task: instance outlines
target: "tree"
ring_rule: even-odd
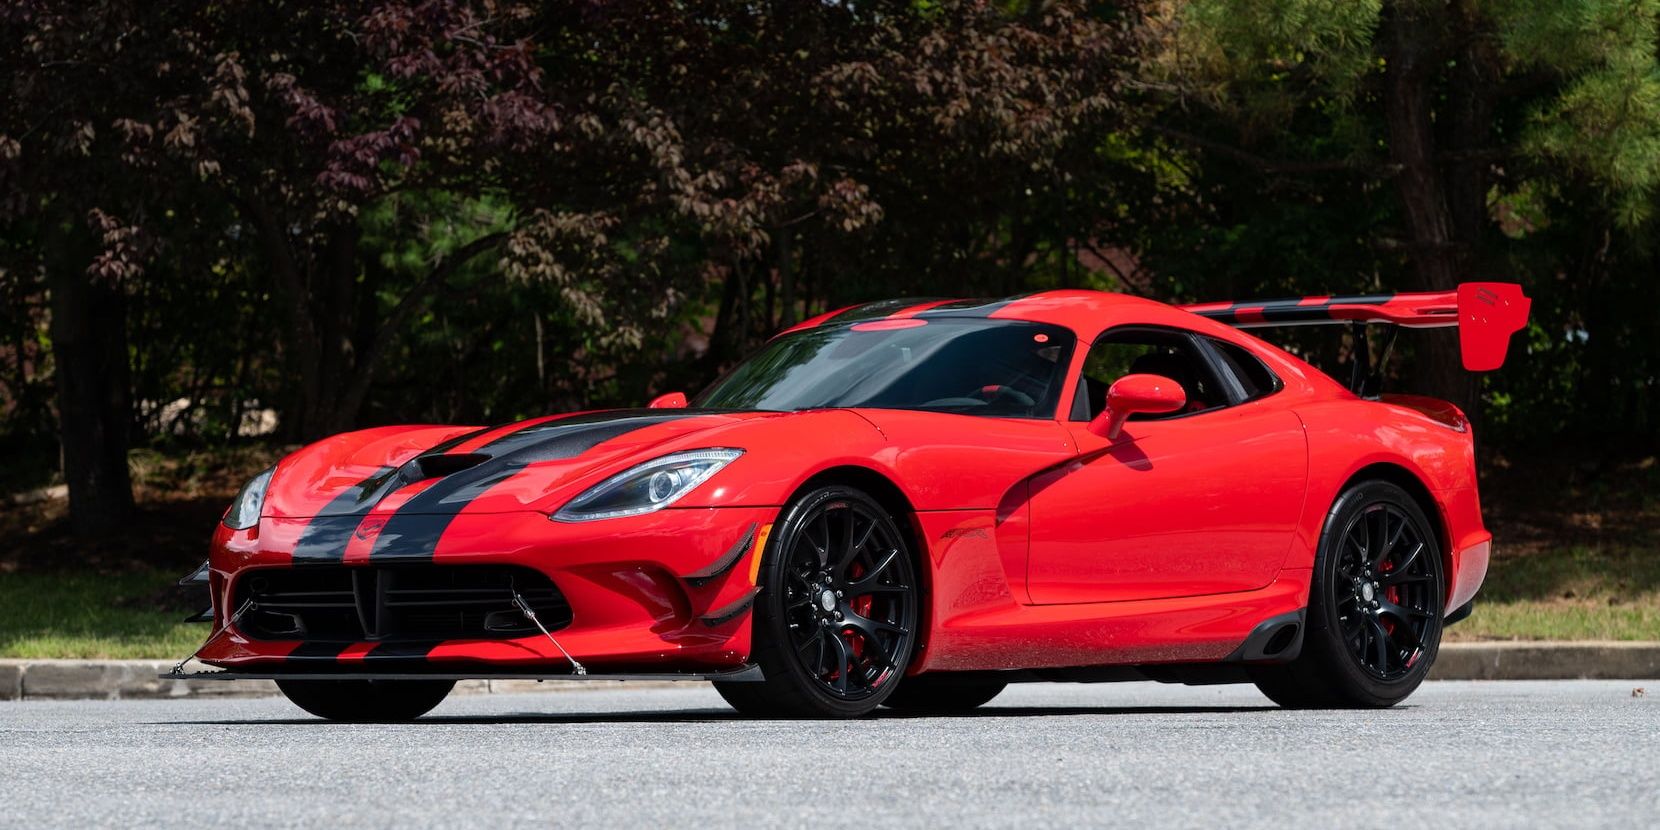
[[[1393,194],[1376,234],[1364,228],[1350,238],[1371,248],[1369,270],[1331,274],[1323,290],[1340,291],[1380,273],[1403,275],[1386,281],[1422,290],[1446,290],[1467,279],[1514,278],[1517,265],[1502,223],[1521,204],[1535,208],[1572,189],[1618,228],[1633,230],[1647,220],[1660,173],[1660,67],[1656,63],[1656,3],[1591,0],[1472,2],[1273,0],[1245,3],[1200,0],[1165,7],[1150,98],[1159,109],[1152,135],[1167,147],[1198,154],[1206,177],[1214,168],[1231,167],[1257,179],[1256,189],[1275,187],[1282,198],[1313,198],[1341,213],[1376,202],[1376,187]],[[1472,382],[1459,369],[1450,336],[1426,341],[1418,365],[1425,390],[1473,408]]]
[[[132,81],[118,64],[123,54],[100,55],[91,45],[124,37],[131,54],[155,45],[130,29],[131,19],[119,8],[21,3],[0,12],[0,70],[6,78],[0,115],[0,219],[8,234],[35,233],[37,246],[7,249],[7,271],[46,274],[60,444],[64,475],[71,494],[70,524],[79,534],[94,535],[117,529],[133,507],[127,459],[130,408],[125,313],[126,284],[142,272],[138,264],[147,240],[131,220],[140,210],[137,189],[122,174],[118,141],[107,128],[116,118],[111,108]]]
[[[539,151],[502,160],[506,187],[526,216],[509,245],[508,274],[557,284],[608,341],[627,349],[711,284],[714,328],[706,360],[687,379],[700,380],[758,340],[815,309],[901,292],[958,294],[1015,291],[1038,258],[1060,261],[1087,218],[1066,211],[1081,190],[1112,191],[1095,148],[1099,134],[1124,117],[1121,92],[1140,41],[1133,7],[1097,11],[1079,2],[996,4],[985,2],[763,3],[626,1],[590,7],[548,7],[541,18],[539,58],[548,77],[561,79],[554,155]]]

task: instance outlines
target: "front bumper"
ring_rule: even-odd
[[[552,632],[558,644],[597,675],[724,672],[745,667],[750,651],[754,575],[777,507],[668,509],[642,516],[583,523],[560,523],[534,512],[459,514],[449,520],[434,549],[402,551],[394,543],[370,557],[363,537],[378,528],[366,522],[333,551],[298,545],[310,519],[264,518],[255,529],[241,532],[219,527],[210,557],[210,587],[217,619],[223,621],[196,655],[203,663],[239,672],[349,674],[400,672],[495,676],[511,671],[546,677],[567,671],[569,663],[544,634],[487,639],[330,641],[255,638],[237,624],[237,581],[267,568],[443,567],[461,565],[514,565],[545,573],[570,605],[570,623]]]

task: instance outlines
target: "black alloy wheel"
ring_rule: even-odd
[[[1423,682],[1438,652],[1446,587],[1440,541],[1421,505],[1401,487],[1386,480],[1360,481],[1340,495],[1328,513],[1315,561],[1302,652],[1290,663],[1250,666],[1251,678],[1262,692],[1282,706],[1301,708],[1388,707],[1405,699]]]
[[[1387,502],[1370,505],[1351,520],[1345,531],[1331,595],[1336,598],[1341,635],[1355,661],[1378,680],[1395,681],[1406,675],[1425,654],[1424,640],[1432,627],[1440,600],[1430,593],[1439,583],[1431,563],[1432,547],[1415,521],[1400,508]]]
[[[805,494],[786,508],[764,554],[756,611],[754,656],[767,679],[760,683],[723,683],[716,686],[733,707],[746,714],[805,717],[848,717],[866,714],[882,703],[901,680],[916,642],[919,607],[918,585],[907,543],[893,517],[881,505],[857,489],[831,485]]]

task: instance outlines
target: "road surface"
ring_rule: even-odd
[[[1651,826],[1660,821],[1660,687],[1634,697],[1639,681],[1432,682],[1400,708],[1384,711],[1292,712],[1275,709],[1250,687],[1185,687],[1150,684],[1016,686],[973,716],[881,717],[852,722],[749,721],[735,718],[706,685],[644,690],[620,686],[552,694],[456,696],[418,724],[336,726],[309,718],[280,699],[0,703],[0,824],[7,826],[527,826],[902,827],[983,826],[1380,827]]]

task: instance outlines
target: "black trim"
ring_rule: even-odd
[[[1448,626],[1462,621],[1468,618],[1473,612],[1475,605],[1475,600],[1473,599],[1443,617],[1443,627]]]
[[[210,580],[210,562],[204,559],[204,562],[194,570],[185,576],[178,580],[177,585],[184,587],[199,585],[207,585]]]
[[[1198,685],[1242,684],[1251,682],[1246,666],[1238,663],[1205,662],[1189,663],[1111,665],[1035,669],[945,672],[929,672],[924,675],[938,682],[949,682],[970,684],[1047,682],[1088,683],[1142,682],[1151,681],[1169,684]]]
[[[1238,381],[1242,397],[1241,404],[1269,397],[1285,389],[1285,383],[1272,368],[1246,346],[1219,338],[1206,335],[1200,335],[1214,353],[1226,371]],[[1239,350],[1265,372],[1271,382],[1269,388],[1252,397],[1246,392],[1240,375],[1244,373],[1244,367],[1237,365],[1237,361],[1224,350],[1224,346]]]
[[[1306,608],[1272,617],[1258,624],[1241,644],[1223,661],[1229,663],[1249,662],[1254,663],[1281,663],[1293,661],[1300,655],[1306,629]]]
[[[1189,331],[1189,338],[1205,363],[1209,366],[1213,377],[1219,381],[1229,401],[1225,406],[1232,407],[1245,402],[1248,398],[1243,386],[1207,337]]]
[[[494,679],[612,681],[630,680],[673,681],[762,682],[765,677],[760,667],[752,664],[728,671],[693,673],[592,673],[585,675],[562,672],[540,672],[511,667],[492,669],[486,666],[433,664],[429,670],[393,671],[387,670],[363,671],[348,662],[337,671],[283,670],[271,668],[201,672],[184,672],[176,671],[157,675],[160,679],[180,681],[285,680],[449,680]]]
[[[751,548],[755,540],[759,524],[752,522],[743,535],[725,554],[707,567],[681,577],[691,587],[701,587],[732,569],[737,563]]]
[[[759,592],[759,588],[753,588],[740,599],[718,610],[710,612],[699,620],[706,626],[712,628],[717,628],[732,621],[745,612],[749,610]]]

